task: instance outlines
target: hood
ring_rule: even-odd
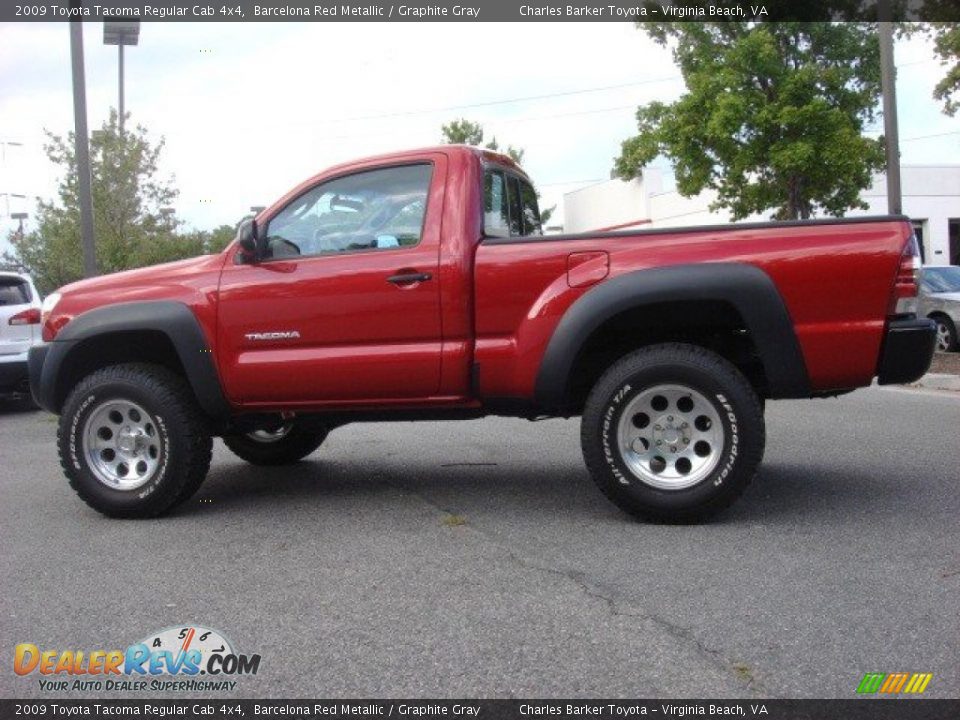
[[[219,268],[223,259],[218,255],[204,255],[202,256],[103,275],[74,282],[64,286],[57,291],[64,294],[84,293],[137,288],[158,287],[181,284],[185,279],[193,277],[198,273],[202,273]]]

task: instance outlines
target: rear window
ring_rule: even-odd
[[[526,180],[510,173],[496,169],[486,170],[484,178],[484,234],[488,237],[517,237],[543,234],[536,191]]]
[[[30,289],[26,282],[20,279],[14,278],[0,278],[0,306],[6,306],[26,304],[31,301],[31,294]]]

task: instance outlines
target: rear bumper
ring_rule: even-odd
[[[7,356],[0,356],[0,393],[23,392],[27,392],[27,385],[28,373],[27,352],[15,355]]]
[[[29,384],[31,393],[35,402],[43,408],[52,412],[56,412],[53,397],[53,388],[52,383],[43,384],[42,380],[44,364],[51,345],[38,345],[30,348],[28,360]]]
[[[878,368],[878,381],[881,385],[907,383],[918,379],[928,371],[933,356],[936,336],[936,325],[931,319],[908,319],[889,322],[882,346],[880,362]]]

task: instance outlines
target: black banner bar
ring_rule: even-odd
[[[360,718],[396,718],[400,720],[418,720],[424,718],[481,718],[503,720],[529,720],[539,718],[664,718],[668,720],[684,720],[697,717],[726,718],[762,718],[772,720],[954,720],[960,716],[960,700],[900,699],[805,700],[503,700],[240,700],[73,700],[63,699],[0,700],[0,718],[102,718],[135,717],[201,719],[222,718],[289,718],[300,717],[353,720]]]
[[[409,2],[370,0],[339,2],[328,0],[207,0],[156,0],[152,2],[137,0],[46,0],[11,2],[5,0],[0,6],[0,21],[64,21],[74,19],[95,22],[107,20],[174,21],[281,22],[300,21],[334,22],[341,21],[418,22],[447,21],[488,22],[494,21],[653,22],[753,21],[769,22],[790,21],[871,21],[877,19],[878,0],[477,0],[450,3],[446,0],[424,0]],[[960,21],[960,4],[954,0],[890,0],[893,20],[928,21]]]

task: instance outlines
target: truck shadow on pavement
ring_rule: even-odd
[[[271,512],[311,512],[335,504],[339,511],[360,512],[416,503],[440,513],[454,513],[474,517],[503,510],[531,522],[558,517],[631,523],[635,521],[603,497],[583,467],[559,463],[553,468],[528,466],[522,461],[449,467],[405,458],[403,470],[396,468],[396,459],[378,467],[370,462],[323,458],[321,454],[290,466],[271,468],[256,467],[242,463],[215,462],[208,479],[196,496],[174,512],[179,517],[211,513],[242,513],[267,505]],[[763,465],[748,490],[728,510],[709,522],[714,525],[795,523],[799,520],[875,521],[877,515],[896,511],[902,521],[942,509],[942,503],[915,477],[894,472],[882,477],[865,470],[772,463]]]
[[[13,399],[6,397],[0,397],[0,418],[7,416],[17,416],[26,415],[30,413],[39,413],[40,409],[29,400],[24,398],[22,399]]]

